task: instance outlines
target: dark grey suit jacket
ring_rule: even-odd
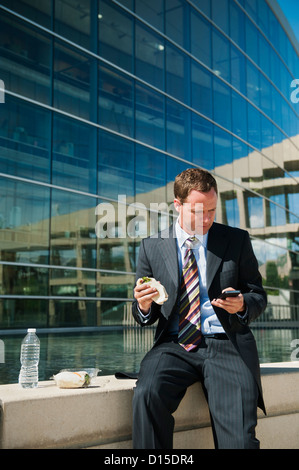
[[[259,406],[265,411],[262,395],[259,362],[255,339],[248,325],[262,313],[267,305],[266,294],[262,286],[261,276],[258,270],[258,264],[252,248],[248,232],[243,230],[216,223],[213,223],[208,235],[207,256],[207,289],[210,300],[216,298],[224,288],[231,287],[241,290],[247,306],[247,316],[245,321],[241,320],[237,315],[233,315],[220,308],[213,307],[227,335],[251,371],[256,380],[260,391]],[[158,320],[154,346],[162,342],[165,337],[171,317],[177,310],[177,305],[180,288],[180,276],[178,263],[177,246],[174,234],[174,225],[154,237],[146,238],[141,242],[135,280],[143,276],[153,277],[164,285],[169,297],[167,302],[160,306],[153,302],[149,318],[145,322],[138,312],[136,299],[133,303],[133,315],[136,321],[142,326],[151,325]]]

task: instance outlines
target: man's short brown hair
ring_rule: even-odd
[[[214,177],[208,172],[204,170],[196,168],[190,168],[183,171],[183,172],[176,176],[174,183],[174,196],[182,202],[184,202],[189,195],[192,190],[195,190],[205,192],[209,192],[213,187],[217,195],[218,194],[217,183]]]

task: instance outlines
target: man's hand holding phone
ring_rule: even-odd
[[[220,295],[210,303],[214,306],[219,307],[225,310],[231,314],[241,313],[245,311],[246,307],[243,295],[239,290],[236,290],[231,287],[227,287],[229,288],[224,289]]]

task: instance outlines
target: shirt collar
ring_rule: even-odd
[[[181,249],[185,242],[190,236],[190,234],[189,234],[183,230],[179,223],[178,219],[177,219],[175,228],[176,232],[176,235],[179,248]],[[200,235],[196,234],[194,235],[204,247],[206,250],[207,245],[208,233],[204,235]]]

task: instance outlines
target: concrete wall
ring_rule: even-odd
[[[88,389],[59,389],[53,381],[40,382],[38,389],[24,390],[17,384],[0,386],[1,419],[0,436],[0,448],[89,448],[112,449],[130,449],[132,445],[131,441],[132,397],[135,380],[119,380],[112,376],[98,376]],[[257,434],[263,449],[299,448],[299,362],[282,363],[262,365],[262,380],[267,411],[267,418],[259,411]],[[178,449],[214,449],[208,409],[200,384],[195,384],[189,388],[175,415],[175,424],[174,447]]]

